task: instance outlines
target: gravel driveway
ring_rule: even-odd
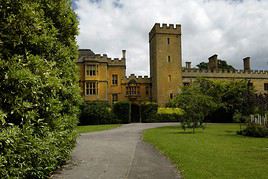
[[[82,134],[77,141],[77,145],[72,154],[72,160],[60,170],[59,170],[51,177],[56,179],[59,178],[81,179],[85,178],[96,179],[174,179],[180,178],[179,174],[174,166],[162,155],[150,145],[145,143],[141,139],[141,134],[144,129],[159,127],[164,126],[178,125],[178,123],[133,123],[131,124],[127,124],[115,129],[105,131]]]

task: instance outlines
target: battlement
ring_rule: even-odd
[[[94,54],[91,50],[87,49],[80,49],[79,52],[80,52],[80,56],[78,60],[78,62],[82,63],[85,62],[103,63],[107,63],[110,66],[126,66],[126,58],[124,57],[120,58],[122,59],[116,58],[113,59],[109,57],[108,58],[107,54]]]
[[[182,72],[183,77],[197,77],[216,78],[244,78],[251,79],[249,78],[262,79],[268,79],[268,71],[266,70],[249,70],[251,71],[245,70],[224,70],[220,69],[216,70],[207,70],[193,69],[195,68],[189,69],[184,68],[183,67]]]
[[[131,80],[135,80],[137,84],[138,83],[151,83],[151,78],[150,78],[147,76],[136,76],[135,74],[131,74],[131,75],[127,77],[126,75],[124,81],[126,83],[127,83]]]
[[[168,24],[162,23],[164,24],[156,23],[155,24],[151,30],[149,34],[150,41],[152,37],[156,34],[166,34],[177,35],[181,35],[181,25],[179,24]]]

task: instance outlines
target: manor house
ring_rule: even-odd
[[[203,77],[212,79],[231,80],[239,80],[243,79],[247,80],[249,85],[254,86],[255,90],[260,93],[264,93],[268,91],[268,71],[252,71],[250,65],[250,57],[243,58],[244,70],[223,70],[218,67],[218,56],[214,55],[208,58],[208,69],[203,70],[191,67],[191,62],[186,62],[186,66],[182,66],[181,30],[181,25],[163,24],[156,23],[151,30],[149,34],[150,58],[150,77],[146,76],[136,76],[132,74],[126,78],[126,51],[122,49],[122,57],[113,59],[109,58],[106,54],[101,55],[95,53],[89,49],[79,49],[80,55],[77,63],[79,67],[80,75],[80,81],[81,93],[85,101],[106,101],[112,104],[113,102],[120,101],[130,101],[138,104],[149,101],[156,102],[161,106],[163,106],[179,92],[180,87],[191,84],[197,77]]]

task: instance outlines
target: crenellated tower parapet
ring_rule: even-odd
[[[164,24],[156,23],[155,23],[154,27],[152,29],[149,34],[149,42],[153,37],[154,35],[158,33],[163,34],[168,34],[181,35],[181,25],[179,24],[168,24],[162,23]]]

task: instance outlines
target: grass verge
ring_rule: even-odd
[[[192,134],[190,129],[185,132],[179,127],[174,126],[172,127],[165,127],[145,130],[144,135],[144,140],[154,145],[158,149],[172,160],[181,172],[184,178],[188,179],[217,178],[261,178],[268,178],[268,138],[255,138],[236,135],[236,131],[240,128],[238,124],[209,124],[203,133],[202,129],[198,129],[196,133]]]
[[[76,128],[78,132],[79,133],[83,133],[92,132],[106,130],[112,129],[118,127],[119,127],[122,125],[120,124],[112,124],[108,125],[95,125],[81,126],[77,126],[77,128]]]

